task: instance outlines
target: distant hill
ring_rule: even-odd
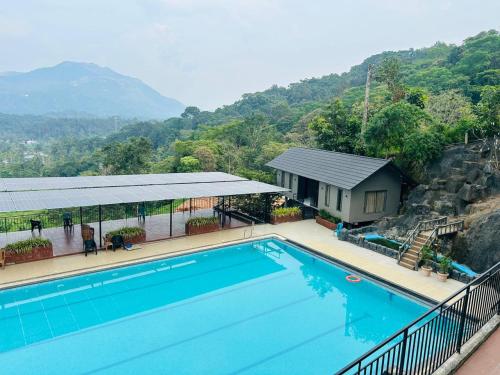
[[[9,72],[0,74],[0,113],[23,115],[48,115],[79,116],[80,114],[105,117],[118,116],[125,118],[156,119],[164,119],[180,115],[184,109],[184,105],[175,99],[165,97],[138,79],[118,74],[111,69],[88,63],[64,62],[52,67],[42,68],[25,73]]]

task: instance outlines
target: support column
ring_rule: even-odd
[[[189,214],[191,218],[192,212],[192,198],[189,198]]]
[[[269,193],[266,193],[265,196],[265,204],[264,221],[265,223],[269,223],[270,221],[270,198]]]
[[[102,248],[102,206],[100,205],[98,206],[99,212],[99,248]]]
[[[222,221],[222,226],[224,229],[226,219],[225,204],[225,198],[223,195],[222,200],[222,218],[221,223]]]
[[[82,227],[83,221],[83,211],[82,207],[79,208],[80,216],[80,224]]]
[[[173,200],[171,200],[170,203],[170,223],[169,234],[171,238],[173,233],[172,231],[173,230],[172,228],[173,212]]]

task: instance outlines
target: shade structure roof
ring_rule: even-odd
[[[8,178],[0,179],[0,212],[7,212],[91,206],[113,204],[167,200],[185,198],[194,198],[212,196],[224,196],[283,192],[289,189],[250,180],[221,172],[201,172],[197,173],[183,173],[113,176],[50,177],[46,178]]]
[[[314,149],[302,148],[291,148],[286,151],[265,165],[274,168],[339,187],[345,189],[350,190],[384,167],[392,165],[390,160],[362,156],[337,152]]]

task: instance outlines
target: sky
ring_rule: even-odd
[[[207,110],[211,110],[239,99],[243,93],[261,91],[275,84],[284,86],[302,79],[347,71],[370,55],[384,51],[425,47],[440,41],[458,44],[465,38],[484,30],[500,29],[500,0],[456,0],[452,1],[424,0],[228,0],[0,0],[0,71],[26,71],[57,64],[63,61],[91,62],[140,79],[164,95]]]

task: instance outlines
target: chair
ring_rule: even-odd
[[[138,205],[137,208],[138,221],[141,222],[145,222],[146,210],[145,205],[146,204],[142,203]]]
[[[94,248],[90,245],[93,243],[97,249],[97,246],[95,245],[94,234],[94,228],[93,228],[86,224],[82,224],[81,227],[81,232],[83,243],[83,248],[85,252],[85,255],[87,255],[87,248],[93,249]],[[97,251],[96,249],[96,253],[97,255]]]
[[[64,230],[68,229],[71,231],[73,230],[72,213],[70,212],[65,212],[63,215],[63,222]]]
[[[2,268],[5,268],[6,262],[6,253],[5,249],[0,249],[0,264]]]
[[[87,256],[87,253],[90,252],[95,251],[96,256],[97,254],[97,247],[96,242],[92,239],[88,240],[84,240],[84,246],[85,256]]]
[[[32,232],[36,229],[38,229],[39,233],[40,234],[41,234],[42,226],[42,222],[38,220],[36,220],[30,219],[31,228],[31,232]]]
[[[112,247],[113,243],[112,245],[111,238],[108,236],[110,235],[107,235],[103,236],[104,249],[107,250]]]
[[[116,249],[121,247],[124,248],[125,246],[123,237],[120,235],[113,235],[111,239],[112,247],[113,251],[116,251]]]

